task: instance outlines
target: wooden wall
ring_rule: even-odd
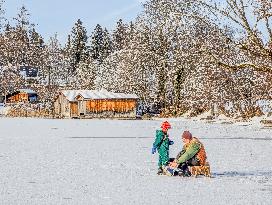
[[[20,93],[16,94],[8,98],[7,101],[8,102],[12,103],[17,102],[28,102],[28,94],[26,93]]]
[[[54,103],[54,108],[56,117],[63,118],[70,118],[72,116],[70,112],[71,112],[71,106],[69,102],[66,97],[62,94],[59,94],[57,98]]]
[[[78,103],[76,102],[70,102],[71,115],[74,116],[74,115],[78,115]]]
[[[76,102],[69,102],[64,95],[59,95],[54,103],[56,116],[62,118],[108,118],[106,117],[115,118],[132,118],[136,117],[136,99],[114,99],[92,100],[85,100],[78,98]],[[79,106],[81,107],[84,109],[80,109]]]
[[[116,112],[129,112],[135,109],[136,105],[136,100],[130,99],[126,100],[126,99],[112,99],[108,100],[90,100],[86,101],[86,113],[93,112],[113,111]]]

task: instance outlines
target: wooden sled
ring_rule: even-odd
[[[210,166],[208,162],[207,161],[203,167],[203,165],[199,166],[189,166],[189,169],[192,175],[192,176],[197,177],[199,175],[203,175],[207,177],[211,177]]]

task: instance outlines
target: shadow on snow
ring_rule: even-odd
[[[215,177],[242,177],[259,176],[268,177],[272,177],[272,171],[259,171],[245,172],[229,171],[225,172],[216,172],[212,173],[212,176]]]

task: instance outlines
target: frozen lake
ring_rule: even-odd
[[[158,155],[150,155],[155,132],[163,120],[144,121],[114,120],[62,120],[15,118],[0,118],[0,205],[85,204],[187,204],[212,204],[216,205],[225,204],[272,204],[272,129],[262,129],[256,125],[212,124],[201,122],[185,120],[169,119],[173,128],[170,132],[170,138],[176,142],[170,149],[170,155],[175,156],[182,147],[180,136],[185,129],[191,131],[193,135],[199,137],[205,146],[213,177],[185,178],[178,177],[156,176]]]

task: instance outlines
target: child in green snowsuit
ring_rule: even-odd
[[[163,129],[159,130],[156,130],[156,136],[155,141],[153,144],[152,150],[152,154],[153,154],[158,150],[159,155],[158,170],[158,174],[162,174],[163,172],[163,168],[168,164],[169,160],[169,145],[171,145],[175,143],[169,139],[169,135],[167,133],[168,129],[172,128],[171,127],[170,123],[169,123],[166,121],[162,123],[161,128]]]

